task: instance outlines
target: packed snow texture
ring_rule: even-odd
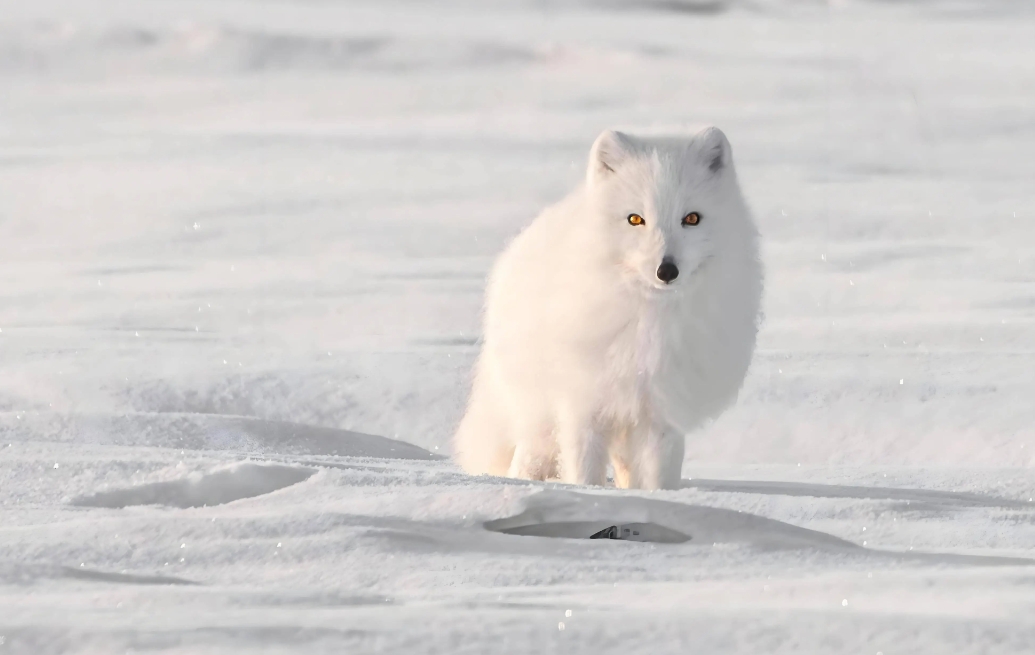
[[[1025,0],[834,1],[732,0],[267,1],[219,0],[0,1],[0,653],[338,653],[1030,653],[1035,643],[1035,473],[1035,188],[1035,7]],[[580,182],[591,140],[605,127],[677,129],[711,122],[724,129],[762,234],[766,287],[758,351],[737,405],[688,439],[681,489],[651,494],[465,476],[447,457],[478,344],[483,280],[495,254],[541,209]],[[582,538],[611,525],[642,527],[645,541]]]

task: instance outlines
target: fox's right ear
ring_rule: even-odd
[[[628,136],[620,132],[608,129],[599,135],[592,146],[587,173],[587,181],[591,184],[596,180],[602,179],[613,174],[623,160],[627,158],[632,152],[632,144]]]

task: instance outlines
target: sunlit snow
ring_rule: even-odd
[[[1033,461],[1035,415],[1035,8],[1024,0],[955,1],[605,0],[405,1],[0,0],[0,653],[780,653],[1030,653],[1035,640]],[[650,494],[464,476],[446,457],[477,347],[483,284],[494,255],[541,209],[581,181],[589,145],[605,126],[679,129],[706,122],[723,127],[763,236],[766,294],[758,352],[736,407],[688,439],[682,489]],[[604,528],[636,525],[644,540],[583,538]]]

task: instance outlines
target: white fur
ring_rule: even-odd
[[[679,485],[686,433],[719,414],[736,398],[754,350],[762,282],[755,227],[739,190],[727,140],[720,130],[711,127],[689,138],[638,138],[607,130],[597,139],[591,153],[586,183],[561,202],[545,210],[500,256],[489,279],[484,320],[484,339],[469,404],[454,440],[455,457],[467,472],[536,479],[559,478],[568,483],[603,485],[610,460],[618,487],[670,489]],[[667,255],[679,266],[679,276],[668,286],[655,273]],[[703,217],[698,226],[683,227],[682,218],[693,210]],[[633,227],[626,217],[641,214],[647,224]]]

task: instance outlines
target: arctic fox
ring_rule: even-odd
[[[567,483],[604,485],[610,460],[616,485],[625,488],[675,488],[680,481],[686,433],[721,413],[736,398],[754,351],[762,283],[757,230],[740,192],[727,138],[712,126],[690,137],[637,137],[610,130],[599,135],[591,150],[585,184],[534,220],[499,257],[489,278],[484,315],[483,346],[476,366],[469,406],[454,438],[454,457],[467,472],[542,480],[556,477]]]

